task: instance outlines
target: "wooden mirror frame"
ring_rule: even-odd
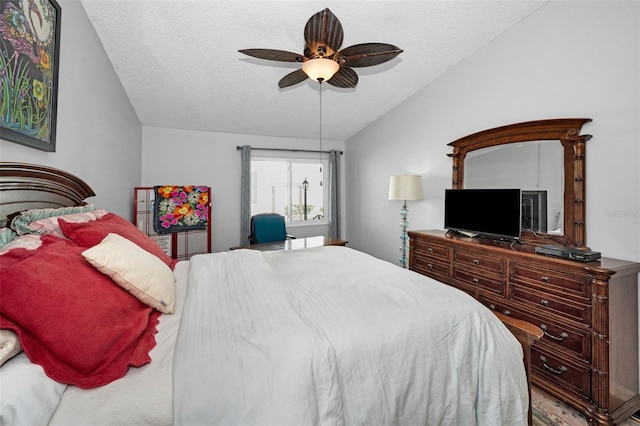
[[[464,188],[464,164],[466,156],[469,152],[484,148],[507,144],[549,140],[559,140],[563,148],[564,178],[563,235],[546,234],[537,234],[531,231],[522,231],[520,239],[534,245],[551,244],[579,248],[586,248],[585,221],[585,169],[586,147],[585,142],[590,139],[592,135],[580,135],[582,125],[592,120],[588,118],[562,118],[524,122],[494,128],[475,133],[456,140],[448,144],[454,151],[447,155],[452,158],[453,168],[452,189]]]

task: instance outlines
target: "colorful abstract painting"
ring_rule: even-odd
[[[209,213],[209,188],[205,186],[155,186],[154,221],[154,230],[159,234],[164,234],[198,229],[202,230],[207,228]]]
[[[55,151],[55,141],[59,51],[60,35],[60,7],[55,0],[0,0],[0,127],[2,139],[22,144],[46,151]]]

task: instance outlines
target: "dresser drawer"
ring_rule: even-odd
[[[472,268],[476,269],[479,268],[501,275],[506,275],[506,259],[493,256],[487,256],[475,252],[469,251],[456,250],[454,253],[454,265],[459,264],[461,268]]]
[[[440,281],[447,281],[451,278],[450,271],[450,265],[439,260],[439,257],[425,256],[418,252],[414,254],[412,269],[415,271],[433,278]]]
[[[590,291],[590,277],[586,275],[582,276],[568,274],[536,267],[537,266],[512,262],[510,270],[511,280],[525,286],[531,285],[566,297],[573,297],[578,299],[589,300],[591,296]]]
[[[516,311],[516,315],[513,315],[512,308],[507,305],[504,301],[497,301],[489,297],[483,295],[479,295],[478,300],[484,305],[493,311],[497,311],[507,316],[512,316],[516,318],[520,319]]]
[[[532,307],[537,311],[543,313],[553,313],[563,318],[570,319],[590,326],[591,316],[591,308],[589,304],[585,303],[579,303],[573,300],[563,298],[541,291],[537,291],[532,288],[512,283],[510,285],[510,299],[521,302]]]
[[[490,292],[506,297],[506,278],[503,276],[493,275],[485,273],[478,273],[483,271],[479,269],[461,269],[460,267],[454,266],[453,271],[453,279],[456,284],[460,284],[480,290],[486,290]]]
[[[491,309],[512,317],[529,322],[541,328],[544,334],[541,341],[546,342],[550,348],[559,348],[567,354],[585,362],[589,363],[591,359],[591,336],[588,327],[580,328],[560,321],[550,320],[541,315],[531,311],[511,306],[507,303],[480,295],[478,299],[481,303]]]
[[[540,344],[534,344],[531,350],[531,368],[533,373],[539,375],[576,394],[588,399],[590,398],[591,377],[590,376],[591,371],[589,365],[572,362]]]
[[[417,257],[419,255],[434,259],[438,259],[443,262],[449,263],[451,259],[451,249],[443,245],[435,244],[428,240],[414,239],[412,242],[412,246]]]
[[[523,319],[540,327],[544,332],[542,340],[552,347],[556,345],[561,347],[569,351],[569,353],[583,360],[587,363],[591,363],[591,335],[589,329],[583,328],[583,329],[559,322],[549,321],[539,316],[530,316],[524,313]]]

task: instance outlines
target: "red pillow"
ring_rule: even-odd
[[[116,233],[133,242],[150,253],[155,255],[166,264],[171,267],[172,265],[172,259],[163,251],[161,247],[152,240],[145,234],[128,221],[121,217],[112,213],[109,213],[104,216],[94,221],[79,223],[73,223],[67,222],[63,219],[58,219],[59,225],[63,233],[76,244],[82,247],[89,248],[98,244],[106,237],[108,233]]]
[[[15,249],[3,255],[0,264],[0,285],[2,289],[2,297],[0,303],[0,328],[10,329],[17,333],[24,351],[32,362],[43,367],[47,375],[57,381],[88,388],[104,385],[124,376],[130,366],[140,366],[150,362],[149,352],[156,344],[154,336],[160,313],[142,303],[86,262],[80,254],[85,250],[68,240],[46,235],[42,237],[43,244],[37,250]]]

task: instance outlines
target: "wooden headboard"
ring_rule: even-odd
[[[46,166],[25,163],[5,162],[0,162],[0,227],[7,226],[13,216],[20,211],[36,208],[55,208],[85,204],[85,199],[96,195],[90,186],[81,179],[67,172]]]

